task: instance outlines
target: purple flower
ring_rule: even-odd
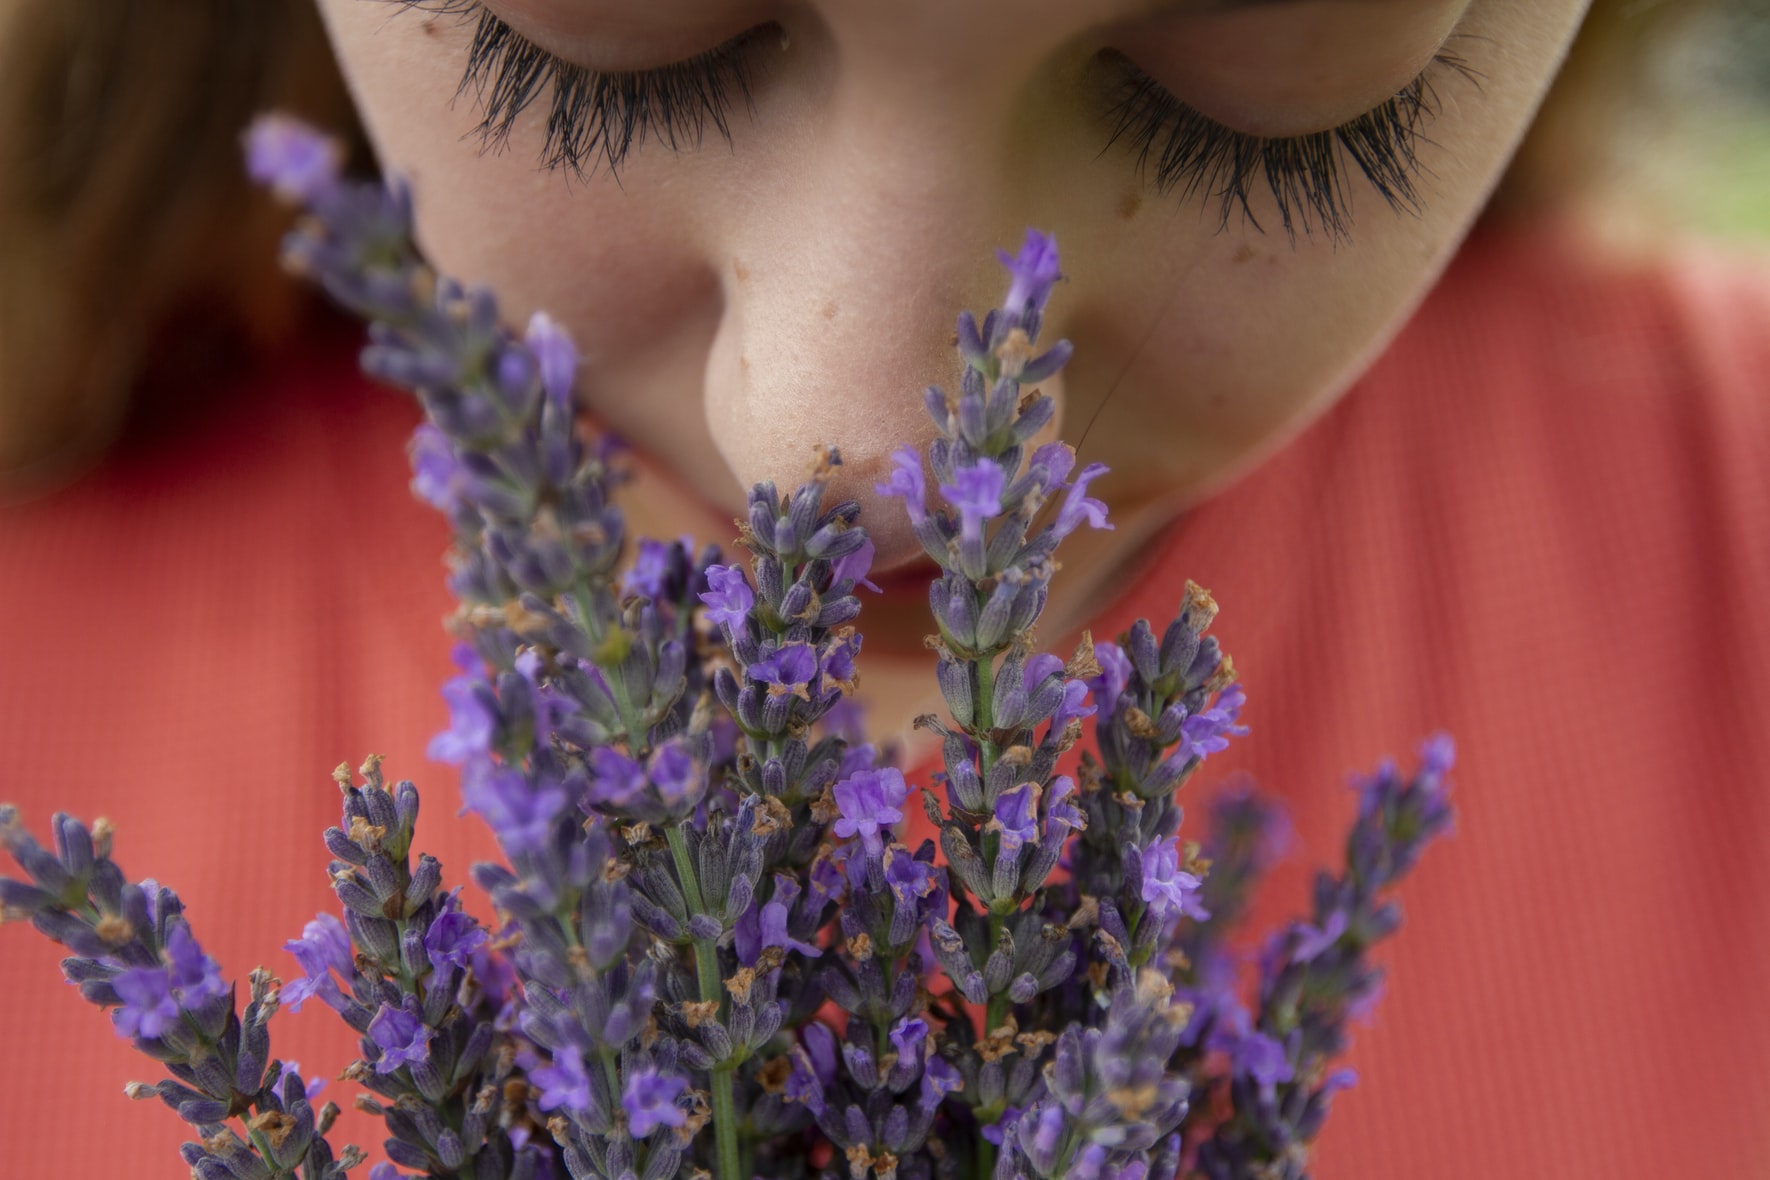
[[[901,498],[913,525],[920,526],[927,520],[926,489],[921,456],[913,447],[901,446],[892,452],[892,470],[888,481],[875,484],[875,493],[882,498]]]
[[[686,1112],[677,1103],[677,1099],[688,1087],[687,1081],[680,1076],[664,1073],[654,1067],[647,1067],[629,1076],[621,1101],[629,1121],[629,1132],[635,1139],[644,1139],[660,1126],[679,1128],[686,1124]]]
[[[255,119],[246,134],[247,172],[254,181],[270,187],[280,198],[293,203],[309,204],[338,184],[343,157],[343,147],[334,139],[322,134],[295,118],[279,114],[264,114]]]
[[[1026,843],[1036,839],[1040,788],[1036,783],[1027,782],[1000,794],[994,806],[994,818],[989,825],[1001,833],[1001,851],[1012,856]]]
[[[786,1100],[803,1105],[815,1115],[823,1115],[826,1105],[822,1080],[818,1075],[810,1045],[810,1029],[824,1029],[820,1024],[807,1025],[807,1045],[795,1046],[790,1053],[791,1070],[787,1079],[783,1096]],[[833,1060],[827,1075],[833,1080]]]
[[[134,967],[120,973],[110,983],[123,1003],[113,1013],[113,1025],[120,1036],[129,1037],[158,1038],[180,1020],[179,1006],[172,994],[170,977],[163,967]]]
[[[299,1063],[291,1060],[283,1062],[274,1084],[274,1089],[280,1094],[285,1083],[291,1076],[302,1082],[304,1096],[310,1101],[323,1091],[326,1085],[326,1079],[320,1076],[303,1081],[301,1076]]]
[[[349,978],[353,972],[353,952],[351,943],[343,924],[331,914],[322,913],[305,925],[302,937],[285,943],[283,948],[293,954],[304,972],[304,978],[287,983],[282,990],[282,999],[291,1011],[298,1012],[305,1001],[316,995],[333,1008],[341,1011],[347,1002],[331,973],[335,969],[342,977]]]
[[[462,485],[466,475],[445,433],[429,422],[417,427],[410,441],[408,452],[414,475],[411,485],[413,494],[451,517],[462,502]]]
[[[853,681],[856,673],[855,660],[862,643],[862,634],[855,629],[831,640],[825,648],[821,663],[822,671],[827,680],[844,684]]]
[[[416,1010],[416,1001],[408,995],[405,1000],[412,1008],[395,1008],[384,1002],[368,1027],[369,1038],[383,1051],[375,1066],[376,1073],[391,1073],[402,1065],[424,1063],[428,1058],[428,1047],[432,1034]]]
[[[998,250],[998,259],[1011,273],[1011,286],[1002,306],[1012,315],[1020,316],[1043,309],[1057,280],[1062,277],[1055,238],[1028,227],[1020,252],[1011,256],[1004,250]]]
[[[1089,686],[1081,680],[1067,680],[1064,685],[1063,696],[1050,722],[1049,733],[1061,736],[1072,720],[1081,720],[1096,714],[1098,706],[1088,701]]]
[[[980,1133],[985,1140],[998,1146],[1002,1145],[1005,1135],[1011,1132],[1023,1113],[1022,1109],[1014,1106],[1006,1106],[995,1123],[982,1127]]]
[[[567,695],[549,685],[541,683],[542,668],[540,652],[531,646],[518,654],[513,662],[515,670],[522,676],[526,685],[534,720],[534,734],[532,741],[536,747],[545,748],[560,724],[575,714],[577,706]]]
[[[563,1107],[578,1113],[585,1113],[592,1109],[593,1103],[590,1082],[581,1050],[567,1041],[556,1048],[551,1065],[542,1065],[531,1053],[518,1060],[525,1068],[529,1082],[542,1090],[536,1104],[543,1111],[551,1111]]]
[[[832,564],[831,579],[833,585],[849,579],[877,594],[881,589],[867,577],[876,552],[872,540],[866,540],[859,548],[839,558]]]
[[[920,1106],[924,1113],[934,1110],[946,1095],[963,1089],[963,1078],[958,1068],[936,1052],[930,1055],[924,1066],[920,1090]]]
[[[726,626],[741,632],[754,601],[754,594],[741,567],[733,564],[707,566],[706,573],[709,589],[697,595],[706,608],[706,618],[713,624]]]
[[[1107,521],[1107,507],[1101,500],[1086,496],[1087,484],[1108,470],[1104,464],[1092,463],[1083,468],[1069,488],[1052,529],[1057,540],[1066,537],[1085,521],[1096,529],[1112,530],[1114,526]]]
[[[441,692],[450,710],[450,727],[433,738],[427,750],[428,756],[438,761],[461,765],[473,757],[489,752],[495,730],[496,718],[493,707],[487,700],[490,690],[482,676],[470,670],[445,682]],[[457,648],[457,664],[472,656],[471,648],[467,648],[465,656]]]
[[[1236,1075],[1250,1078],[1259,1084],[1263,1093],[1269,1095],[1276,1084],[1292,1080],[1295,1072],[1287,1057],[1284,1045],[1271,1036],[1256,1030],[1239,1037],[1231,1053],[1232,1067]]]
[[[1206,758],[1209,754],[1227,748],[1229,736],[1239,736],[1248,733],[1247,727],[1236,724],[1241,709],[1245,703],[1245,693],[1240,684],[1232,684],[1220,694],[1214,706],[1187,717],[1182,723],[1182,734],[1178,754],[1183,757]]]
[[[592,803],[618,808],[630,805],[645,789],[647,782],[645,771],[639,763],[614,747],[600,746],[592,751],[589,761],[591,776],[588,796]]]
[[[900,907],[915,905],[915,899],[929,897],[938,883],[938,871],[931,865],[914,857],[904,846],[894,844],[885,849],[885,875],[887,884]]]
[[[1197,900],[1197,893],[1201,885],[1200,878],[1181,869],[1181,856],[1177,839],[1157,839],[1141,850],[1142,873],[1141,896],[1156,920],[1165,922],[1171,916],[1186,915],[1202,921],[1210,916]]]
[[[800,696],[806,695],[804,688],[819,671],[819,663],[815,650],[808,643],[788,643],[748,666],[747,675],[752,679],[769,685],[770,696],[790,692]]]
[[[567,803],[565,791],[550,779],[543,777],[532,785],[520,771],[497,766],[485,758],[468,762],[463,774],[462,793],[466,809],[476,812],[491,828],[509,854],[535,851],[542,847],[550,832],[553,820],[565,811]]]
[[[900,1059],[919,1059],[922,1047],[926,1040],[929,1031],[927,1023],[918,1017],[906,1016],[898,1020],[889,1033],[889,1039],[898,1052]]]
[[[1068,776],[1059,776],[1053,781],[1046,808],[1049,824],[1060,824],[1072,831],[1084,830],[1087,826],[1086,814],[1071,800],[1077,793],[1074,781]]]
[[[228,997],[231,990],[222,977],[218,963],[203,952],[185,924],[180,921],[173,924],[167,936],[165,948],[170,984],[177,992],[180,1005],[184,1010],[193,1010],[210,1001]]]
[[[1421,773],[1441,777],[1452,770],[1456,760],[1454,739],[1448,734],[1439,733],[1426,740],[1420,747]]]
[[[473,952],[487,941],[487,934],[474,918],[461,910],[455,894],[449,894],[444,906],[431,921],[423,940],[427,957],[434,970],[440,973],[449,965],[464,968],[468,966]]]
[[[647,763],[647,777],[667,805],[673,806],[698,795],[701,779],[700,769],[683,741],[679,739],[671,739],[662,743],[654,750]]]
[[[1004,472],[1000,466],[989,458],[980,458],[972,465],[954,470],[954,483],[940,485],[940,493],[961,516],[961,538],[972,541],[981,540],[984,522],[1000,514],[1002,510],[1001,497],[1005,484]]]
[[[759,940],[761,949],[776,948],[798,952],[809,957],[821,957],[821,948],[796,940],[788,931],[789,906],[779,900],[772,900],[761,908],[759,916]]]
[[[906,800],[908,791],[901,772],[894,768],[886,767],[875,771],[862,771],[835,784],[833,794],[840,813],[834,827],[835,834],[845,838],[860,837],[869,854],[878,855],[883,849],[882,833],[904,817],[899,806]]]
[[[373,1166],[369,1174],[369,1180],[408,1180],[406,1174],[400,1172],[396,1166],[390,1162],[384,1161]]]
[[[840,864],[834,856],[826,853],[818,856],[812,863],[809,874],[809,886],[811,898],[820,904],[842,898],[846,888],[846,878]]]
[[[849,745],[844,751],[838,773],[838,780],[849,777],[864,771],[873,770],[878,760],[877,748],[868,741]]]
[[[1048,652],[1039,652],[1028,657],[1023,667],[1023,687],[1028,695],[1032,695],[1048,677],[1061,671],[1065,665],[1062,659]]]
[[[1042,487],[1044,494],[1048,495],[1065,481],[1075,462],[1074,450],[1067,443],[1053,442],[1040,447],[1033,453],[1028,468],[1043,467],[1046,473]]]
[[[1100,676],[1089,681],[1097,703],[1110,711],[1116,706],[1119,696],[1124,692],[1134,673],[1134,666],[1121,646],[1109,642],[1096,642],[1094,649],[1095,659],[1101,669]]]
[[[677,547],[673,544],[644,538],[639,541],[638,552],[633,565],[623,575],[621,585],[623,594],[636,594],[655,599],[661,596],[670,571],[671,558]]]
[[[1333,946],[1346,931],[1349,918],[1344,910],[1335,909],[1320,929],[1310,923],[1296,922],[1293,928],[1298,937],[1290,956],[1295,963],[1306,963],[1316,958]]]
[[[507,957],[490,949],[489,944],[483,944],[474,948],[470,954],[470,968],[479,985],[494,1004],[502,1004],[511,993],[516,981],[515,969]]]
[[[530,319],[524,340],[534,354],[541,376],[543,387],[549,399],[562,409],[570,409],[578,362],[578,353],[568,334],[544,312],[535,312]]]

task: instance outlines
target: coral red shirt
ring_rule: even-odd
[[[1770,1176],[1770,353],[1770,265],[1696,255],[1642,269],[1599,263],[1552,232],[1481,232],[1404,331],[1351,393],[1282,454],[1169,529],[1132,586],[1092,626],[1104,638],[1139,614],[1169,618],[1187,576],[1212,589],[1223,609],[1215,628],[1243,673],[1251,732],[1186,789],[1199,799],[1241,770],[1288,803],[1301,838],[1291,866],[1270,883],[1263,918],[1301,907],[1308,866],[1333,860],[1353,805],[1344,776],[1440,727],[1457,735],[1459,830],[1406,883],[1407,926],[1386,952],[1390,990],[1351,1054],[1363,1080],[1340,1100],[1317,1153],[1321,1180],[1473,1180]],[[177,886],[204,945],[240,977],[257,962],[294,971],[280,944],[329,904],[319,833],[338,813],[331,767],[379,751],[393,774],[431,785],[422,837],[456,879],[493,848],[475,821],[456,818],[454,777],[422,754],[444,721],[443,522],[409,497],[402,442],[416,418],[410,402],[356,378],[351,341],[319,338],[303,355],[241,383],[238,400],[48,499],[0,513],[0,791],[41,835],[55,808],[114,820],[124,869]],[[0,1175],[183,1177],[176,1115],[122,1097],[124,1081],[159,1076],[59,979],[57,951],[31,931],[0,930]],[[351,1053],[343,1028],[316,1004],[274,1026],[278,1052],[332,1075]],[[340,1131],[379,1154],[375,1125],[349,1114]]]

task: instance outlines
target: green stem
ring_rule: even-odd
[[[984,1033],[987,1036],[1001,1026],[1007,1013],[1008,997],[1004,992],[990,996],[988,1000]],[[992,955],[999,941],[1005,922],[1004,915],[992,911],[989,916],[989,950]]]
[[[714,1069],[711,1075],[711,1095],[712,1119],[716,1138],[718,1175],[721,1180],[741,1180],[742,1174],[739,1155],[738,1132],[733,1091],[732,1069],[721,1066]]]
[[[993,689],[995,669],[993,655],[986,655],[973,663],[977,670],[978,686],[977,698],[974,703],[974,727],[980,746],[980,774],[986,778],[993,765],[997,755],[994,742],[987,735],[993,727]]]
[[[722,1065],[714,1068],[710,1077],[713,1130],[715,1134],[719,1180],[742,1180],[731,1066]],[[705,912],[700,886],[684,833],[680,826],[666,827],[666,836],[685,896],[692,914]],[[694,939],[694,948],[698,989],[702,1002],[719,1002],[723,1014],[725,1003],[716,945],[712,940]]]

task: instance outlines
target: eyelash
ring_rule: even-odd
[[[1417,214],[1424,208],[1414,181],[1421,171],[1417,148],[1428,141],[1422,130],[1443,108],[1431,75],[1435,66],[1447,69],[1479,86],[1479,76],[1456,54],[1441,50],[1426,71],[1379,107],[1336,128],[1295,137],[1267,138],[1228,128],[1185,105],[1121,54],[1108,50],[1102,63],[1119,75],[1106,114],[1113,125],[1107,148],[1122,141],[1136,150],[1138,171],[1163,195],[1178,189],[1187,200],[1202,193],[1206,202],[1217,202],[1221,228],[1227,228],[1236,211],[1259,232],[1266,232],[1250,208],[1254,191],[1262,180],[1274,197],[1286,235],[1294,242],[1300,230],[1307,237],[1317,222],[1333,240],[1348,239],[1352,213],[1347,160],[1364,176],[1392,209]]]
[[[757,26],[708,51],[661,68],[631,72],[599,72],[562,60],[526,39],[475,0],[394,0],[407,9],[477,18],[466,67],[457,94],[473,93],[482,115],[475,132],[488,149],[503,150],[518,117],[545,93],[550,97],[540,164],[549,170],[566,169],[583,178],[605,163],[612,176],[648,136],[655,136],[673,151],[700,146],[709,125],[729,144],[732,137],[726,120],[734,91],[753,115],[751,49],[757,40],[780,29],[775,24]]]
[[[1244,221],[1265,232],[1251,210],[1252,194],[1262,178],[1273,195],[1287,236],[1309,235],[1317,221],[1333,240],[1348,238],[1352,211],[1346,160],[1350,160],[1394,210],[1417,213],[1423,208],[1415,185],[1424,126],[1442,109],[1431,75],[1434,67],[1446,68],[1478,85],[1478,76],[1459,56],[1444,50],[1422,74],[1381,106],[1332,130],[1295,137],[1267,138],[1233,130],[1190,108],[1120,53],[1107,49],[1099,58],[1114,74],[1106,117],[1113,123],[1106,150],[1123,141],[1136,151],[1138,169],[1160,192],[1217,201],[1223,229],[1239,208]],[[649,135],[676,151],[701,144],[709,125],[730,144],[727,118],[734,90],[752,114],[753,46],[763,35],[781,35],[778,25],[762,25],[693,58],[652,70],[606,74],[563,61],[529,41],[475,0],[393,0],[404,8],[477,19],[458,94],[473,93],[482,114],[475,131],[487,149],[504,149],[518,117],[545,93],[550,97],[540,164],[549,170],[568,169],[582,178],[603,162],[613,176]]]

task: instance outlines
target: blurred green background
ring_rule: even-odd
[[[1635,182],[1646,186],[1651,197],[1671,209],[1682,223],[1699,232],[1752,238],[1770,243],[1770,0],[1731,0],[1703,22],[1687,44],[1663,60],[1663,73],[1653,88],[1666,113],[1663,123],[1646,134],[1637,157],[1629,161]]]

